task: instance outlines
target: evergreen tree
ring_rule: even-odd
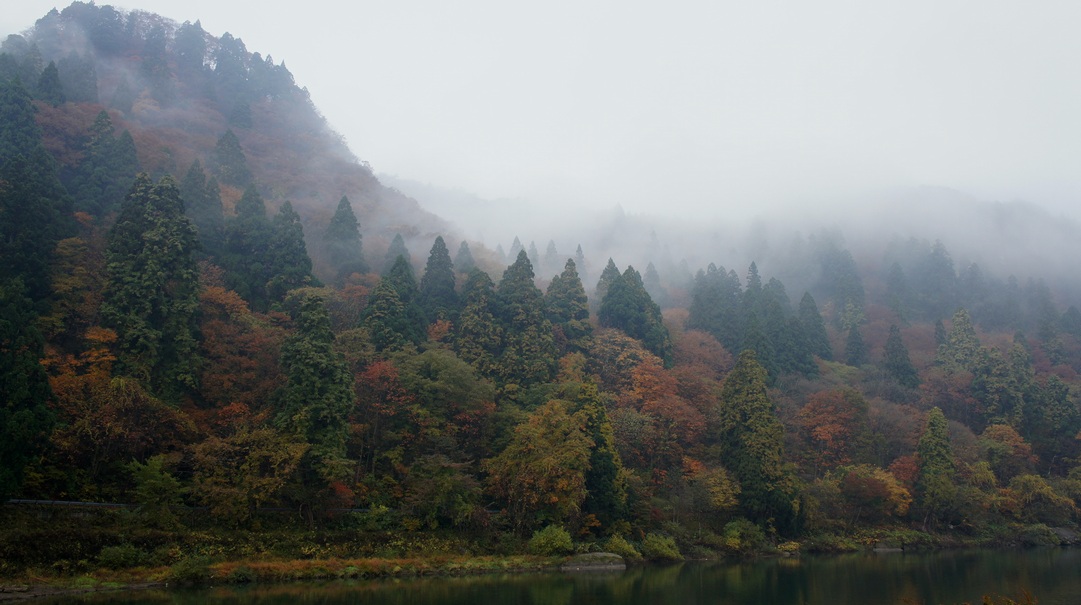
[[[557,271],[559,266],[560,259],[554,240],[549,240],[543,260],[543,266],[547,275],[553,271]]]
[[[251,304],[253,310],[264,312],[270,307],[266,284],[272,277],[271,253],[270,249],[273,232],[270,222],[267,218],[265,202],[254,186],[249,186],[235,207],[236,216],[226,223],[222,260],[223,267],[226,271],[226,284]]]
[[[584,418],[584,433],[593,442],[590,450],[589,467],[585,475],[586,498],[582,504],[582,513],[594,515],[603,528],[610,528],[613,523],[627,516],[627,486],[622,474],[623,464],[616,446],[614,432],[605,407],[595,383],[584,383],[577,399],[578,413]]]
[[[547,382],[553,374],[556,351],[550,322],[546,319],[542,292],[535,286],[532,266],[525,251],[520,251],[515,262],[506,269],[498,287],[496,301],[496,317],[503,329],[503,346],[499,360],[499,378],[502,382],[525,385]]]
[[[924,317],[943,317],[955,311],[959,305],[959,298],[957,288],[957,277],[952,259],[941,241],[936,241],[933,245],[931,250],[920,266],[920,270],[913,282]]]
[[[524,248],[518,236],[515,236],[507,256],[508,259],[517,259],[518,253],[524,250]]]
[[[56,244],[73,230],[70,218],[71,202],[58,178],[55,161],[42,144],[41,132],[34,117],[35,110],[28,92],[16,82],[0,82],[0,259],[0,282],[19,280],[25,288],[25,296],[34,302],[46,300],[49,293],[49,266]]]
[[[77,54],[72,52],[57,63],[58,75],[64,92],[68,101],[79,103],[98,103],[99,99],[97,87],[96,67],[92,56],[88,54],[85,59]]]
[[[76,208],[97,217],[104,217],[117,209],[130,189],[139,167],[134,142],[127,130],[119,138],[114,136],[114,128],[108,113],[104,110],[99,113],[91,127],[87,142],[83,149],[83,159],[74,174],[69,189],[75,196]]]
[[[732,371],[725,379],[715,418],[715,432],[724,466],[735,474],[741,487],[740,509],[747,518],[762,525],[772,520],[781,532],[789,533],[795,528],[794,489],[794,476],[783,460],[784,428],[775,414],[767,392],[766,371],[758,362],[753,351],[746,350],[740,354]]]
[[[418,285],[411,265],[404,256],[399,256],[388,272],[380,279],[394,289],[403,307],[404,323],[402,333],[408,341],[417,344],[423,341],[426,335],[426,322],[421,308],[418,303],[419,294]]]
[[[270,300],[279,302],[284,300],[286,292],[309,285],[318,285],[312,274],[312,262],[307,252],[300,218],[289,201],[285,201],[271,223],[271,235],[269,247],[267,293]]]
[[[200,162],[196,158],[180,184],[180,192],[189,216],[197,230],[200,242],[204,251],[213,254],[218,254],[221,248],[225,225],[223,206],[217,181],[212,178],[208,180]]]
[[[231,129],[225,132],[219,139],[211,156],[210,168],[221,183],[241,188],[246,188],[250,186],[253,180],[252,175],[247,165],[247,161],[238,139]]]
[[[539,252],[535,244],[535,242],[531,241],[529,247],[528,252],[528,256],[530,261],[533,266],[537,267],[541,267],[541,260]]]
[[[640,275],[632,266],[628,266],[624,273],[610,283],[608,290],[601,304],[598,316],[599,322],[602,327],[618,328],[631,337],[640,340],[647,350],[658,356],[669,366],[672,362],[672,345],[667,329],[663,324],[662,314],[658,305],[654,303],[645,289]]]
[[[410,324],[405,308],[397,292],[387,279],[383,277],[373,290],[361,318],[361,325],[369,332],[369,339],[377,352],[399,349],[412,340],[416,328]]]
[[[195,230],[185,215],[183,205],[175,181],[167,175],[156,186],[145,173],[138,176],[109,234],[106,255],[108,281],[105,289],[102,314],[110,326],[116,329],[120,351],[119,359],[123,371],[142,381],[163,397],[176,398],[183,390],[195,388],[198,367],[195,317],[198,306],[198,270],[192,254],[198,244]]]
[[[937,406],[929,411],[924,431],[919,440],[916,452],[918,470],[915,488],[916,501],[925,512],[924,525],[946,514],[952,507],[956,492],[955,477],[955,467],[946,418]]]
[[[43,71],[38,79],[36,93],[35,97],[55,107],[65,103],[66,99],[60,79],[59,72],[55,63],[50,61]]]
[[[652,262],[649,262],[643,275],[643,284],[652,299],[662,308],[668,307],[667,294],[662,284],[661,280],[656,268]]]
[[[889,375],[893,377],[899,384],[908,388],[915,388],[919,386],[920,382],[918,374],[910,359],[908,351],[903,342],[900,330],[896,324],[892,324],[885,345],[883,367]]]
[[[38,330],[32,302],[24,296],[24,289],[19,279],[0,280],[0,491],[0,502],[4,502],[18,493],[23,480],[25,467],[40,453],[46,443],[53,418],[48,406],[51,395],[48,378],[41,360],[44,354],[44,340]]]
[[[588,348],[592,332],[592,326],[589,322],[588,300],[573,260],[568,259],[562,273],[552,279],[545,295],[545,303],[548,318],[557,334],[556,340],[563,352],[574,351],[584,352]]]
[[[869,360],[868,350],[860,332],[858,324],[853,324],[849,330],[845,348],[845,363],[851,366],[858,367],[866,364]]]
[[[343,357],[334,348],[334,338],[325,304],[320,296],[308,294],[303,297],[293,317],[297,330],[282,346],[281,364],[288,378],[278,416],[278,425],[299,441],[310,444],[310,449],[302,464],[306,495],[346,478],[348,471],[345,448],[348,431],[348,416],[354,404],[353,378]]]
[[[178,28],[174,40],[174,51],[178,72],[187,75],[203,72],[207,49],[207,34],[198,20],[193,24],[187,21]]]
[[[574,259],[576,267],[583,283],[589,283],[589,272],[581,245],[577,246]]]
[[[613,260],[609,258],[607,263],[599,278],[595,288],[593,300],[598,308],[605,297],[612,283],[620,277],[620,273]]]
[[[495,301],[494,284],[488,275],[475,267],[469,274],[462,291],[463,308],[455,327],[454,348],[460,358],[474,366],[481,375],[488,376],[496,376],[496,361],[502,349],[502,329],[495,317],[494,305]]]
[[[825,325],[814,299],[809,292],[805,292],[800,301],[798,316],[807,338],[808,344],[812,353],[824,360],[832,360],[832,348],[827,334]]]
[[[462,273],[469,274],[476,266],[475,261],[468,246],[467,242],[463,240],[460,245],[457,253],[453,262],[456,271]]]
[[[171,102],[175,95],[167,48],[167,35],[162,25],[157,25],[147,34],[141,55],[141,74],[148,85],[151,96],[163,105]]]
[[[337,276],[338,281],[354,273],[366,274],[369,270],[362,251],[362,240],[357,219],[352,209],[351,204],[347,197],[343,195],[325,233],[325,239],[328,250],[328,259]]]
[[[386,275],[393,267],[399,257],[403,257],[407,264],[411,264],[411,257],[409,252],[400,233],[396,233],[389,247],[385,256],[381,274]]]
[[[899,263],[895,262],[890,267],[886,282],[886,303],[902,322],[907,322],[911,312],[911,293],[903,270]]]
[[[963,370],[973,370],[978,360],[980,344],[968,312],[964,309],[959,309],[953,316],[952,325],[944,344],[939,347],[936,361],[952,371]]]
[[[456,320],[459,309],[458,295],[455,289],[455,281],[454,268],[450,258],[449,253],[442,236],[437,236],[432,246],[425,270],[419,285],[418,302],[427,323],[431,323],[437,320]]]

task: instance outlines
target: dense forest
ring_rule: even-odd
[[[911,543],[943,536],[976,542],[1057,542],[1053,529],[1076,524],[1081,503],[1081,313],[1069,298],[1079,289],[1058,275],[1001,275],[1001,266],[956,265],[945,241],[898,237],[876,255],[847,247],[842,233],[826,230],[776,246],[764,275],[753,257],[734,267],[725,247],[676,261],[663,241],[640,246],[630,263],[589,253],[620,237],[618,221],[568,255],[515,238],[506,252],[466,240],[399,191],[384,187],[329,128],[284,65],[246,49],[241,39],[140,12],[77,2],[2,42],[0,78],[0,499],[136,503],[142,524],[181,532],[197,510],[212,528],[257,530],[270,524],[525,538],[548,531],[623,553],[711,556],[804,540],[826,549],[846,536],[902,536]]]

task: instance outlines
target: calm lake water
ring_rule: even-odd
[[[1081,549],[1038,549],[1019,551],[969,551],[920,554],[902,553],[866,553],[837,556],[806,556],[799,559],[775,559],[745,563],[689,563],[677,566],[633,568],[621,573],[567,574],[555,573],[366,581],[345,581],[217,588],[177,591],[144,591],[90,596],[77,603],[139,603],[267,605],[304,604],[438,605],[513,604],[552,605],[676,604],[683,605],[879,605],[907,603],[925,605],[979,603],[983,594],[1017,596],[1024,590],[1031,592],[1041,605],[1075,605],[1081,602]]]

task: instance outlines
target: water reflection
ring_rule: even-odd
[[[903,553],[867,553],[830,557],[809,557],[741,563],[689,563],[677,566],[632,568],[622,573],[493,575],[458,578],[428,578],[222,587],[191,591],[149,591],[88,596],[82,603],[134,603],[270,605],[284,604],[461,605],[487,604],[574,605],[654,604],[775,605],[865,605],[978,603],[983,594],[1017,596],[1023,589],[1033,593],[1042,605],[1076,604],[1081,593],[1081,550],[1048,549],[1023,551],[974,551],[921,554]]]

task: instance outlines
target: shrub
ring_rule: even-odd
[[[636,548],[622,536],[614,535],[609,538],[605,544],[605,550],[612,553],[620,555],[626,560],[641,560],[642,556]]]
[[[679,550],[674,538],[653,533],[648,533],[642,541],[641,550],[645,558],[650,560],[671,561],[676,561],[683,560],[683,557]]]
[[[534,533],[528,544],[529,552],[536,555],[547,556],[563,555],[573,552],[574,546],[569,533],[560,526],[550,525],[545,528]]]
[[[126,543],[116,546],[112,546],[103,548],[97,557],[98,563],[105,567],[116,570],[137,567],[146,564],[148,557],[147,553],[131,544]]]
[[[743,555],[754,553],[762,548],[766,542],[765,534],[762,529],[747,519],[737,519],[726,524],[724,528],[724,547],[731,552]]]
[[[172,566],[169,571],[166,578],[168,582],[183,585],[201,585],[211,580],[210,561],[209,557],[194,556],[182,559]]]

